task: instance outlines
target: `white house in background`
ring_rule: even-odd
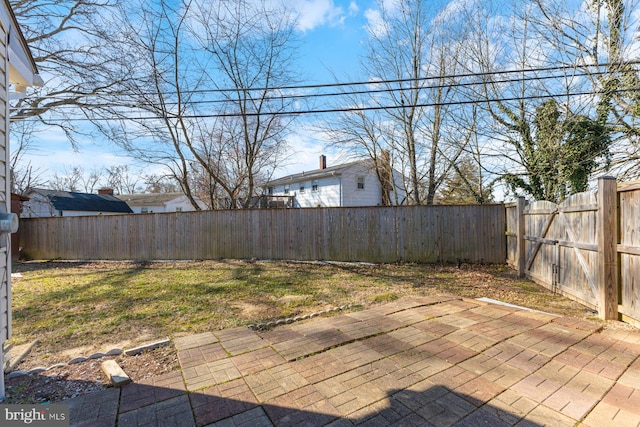
[[[134,213],[153,213],[196,211],[186,195],[177,192],[175,193],[156,193],[140,194],[122,195],[116,196],[121,200],[127,203]],[[201,209],[207,209],[207,205],[196,197],[196,201]]]
[[[75,216],[90,216],[103,215],[126,214],[133,213],[127,204],[114,196],[108,192],[101,190],[99,194],[95,194],[61,191],[42,189],[31,189],[25,195],[30,199],[22,204],[21,218],[30,218],[64,217]]]
[[[0,168],[0,211],[5,213],[10,212],[10,165],[9,142],[9,98],[18,97],[20,92],[24,92],[26,87],[42,85],[42,80],[38,74],[36,65],[8,1],[4,0],[0,2],[0,140],[0,158],[2,162]],[[4,366],[3,359],[3,344],[11,337],[11,261],[10,238],[5,234],[0,236],[0,366]],[[0,399],[4,398],[5,394],[4,385],[4,375],[0,374]]]
[[[320,169],[295,174],[276,179],[265,184],[267,196],[276,198],[283,196],[293,197],[293,207],[307,208],[312,207],[348,207],[379,206],[383,205],[383,190],[372,160],[361,160],[330,167],[326,167],[326,156],[320,156]],[[389,180],[389,196],[392,204],[404,204],[405,194],[400,173],[394,170],[392,171],[393,179]]]

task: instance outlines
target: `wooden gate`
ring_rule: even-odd
[[[634,319],[636,326],[640,327],[640,182],[618,184],[619,225],[619,243],[617,249],[618,254],[620,287],[619,294],[620,300],[619,311],[622,315],[624,320]]]
[[[523,197],[518,202],[506,206],[508,263],[516,269],[521,277],[527,276],[545,287],[564,294],[598,310],[598,316],[602,319],[620,319],[640,326],[640,182],[617,183],[613,177],[600,177],[598,181],[598,193],[581,193],[572,196],[559,205],[548,202],[535,202],[527,205]]]
[[[524,211],[525,264],[524,269],[525,275],[542,285],[552,290],[577,299],[593,308],[597,308],[598,292],[597,280],[598,268],[597,213],[598,207],[595,193],[579,193],[570,197],[559,205],[546,201],[532,202]]]

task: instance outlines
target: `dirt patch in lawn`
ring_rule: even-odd
[[[6,381],[5,388],[7,399],[5,403],[14,404],[25,404],[58,402],[105,389],[112,386],[101,368],[101,362],[111,359],[116,360],[134,382],[173,371],[179,368],[175,350],[172,346],[166,346],[161,348],[141,353],[135,356],[111,356],[56,368],[36,374],[19,376]]]
[[[238,302],[231,307],[236,311],[236,313],[240,318],[249,320],[258,318],[266,318],[276,316],[280,313],[272,306],[273,305],[257,302]]]

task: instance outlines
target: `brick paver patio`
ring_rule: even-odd
[[[607,426],[640,426],[640,331],[604,330],[596,323],[471,300],[449,297],[428,297],[395,302],[360,311],[285,325],[266,331],[235,328],[174,339],[181,370],[117,389],[110,389],[67,401],[71,409],[71,425],[82,426],[336,426],[363,425],[460,426]]]

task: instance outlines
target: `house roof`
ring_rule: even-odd
[[[290,175],[273,180],[266,183],[265,186],[276,186],[305,181],[323,178],[324,177],[336,175],[341,173],[346,169],[358,164],[364,164],[371,163],[371,160],[360,160],[352,162],[325,168],[326,169],[318,169]]]
[[[103,195],[73,192],[60,191],[41,189],[34,189],[29,192],[40,194],[48,198],[56,210],[61,211],[81,211],[102,212],[125,213],[133,213],[130,207],[123,201],[112,195]]]
[[[138,207],[145,206],[161,206],[168,202],[184,196],[185,195],[177,191],[172,193],[152,193],[138,194],[120,195],[116,197],[125,202],[130,206],[134,206]]]

